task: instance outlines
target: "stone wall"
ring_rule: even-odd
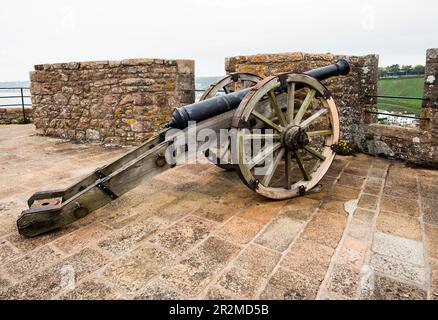
[[[77,62],[36,65],[34,71],[30,73],[33,111],[33,120],[38,134],[87,141],[96,141],[111,144],[138,144],[152,136],[167,123],[174,108],[194,101],[194,60],[133,59],[116,61]]]
[[[424,101],[421,116],[432,120],[428,121],[421,121],[421,127],[413,129],[377,124],[377,116],[365,111],[377,111],[377,99],[368,96],[377,95],[378,68],[378,56],[374,55],[358,56],[347,56],[328,54],[308,54],[299,52],[275,54],[261,54],[249,56],[241,56],[226,58],[225,63],[225,68],[228,73],[239,71],[254,73],[264,76],[292,70],[300,72],[331,63],[341,58],[348,60],[351,66],[350,75],[338,77],[323,81],[329,88],[333,95],[340,114],[341,132],[341,138],[349,141],[358,146],[359,150],[366,153],[399,159],[425,166],[438,166],[438,146],[437,142],[438,132],[438,49],[429,49],[427,52],[424,97],[430,100]]]
[[[376,122],[376,117],[372,114],[364,113],[365,110],[372,111],[377,111],[377,102],[375,98],[369,96],[377,95],[378,61],[378,55],[354,56],[348,56],[329,54],[310,54],[299,52],[291,53],[269,54],[261,54],[249,56],[239,56],[226,58],[225,63],[225,68],[227,73],[236,72],[245,72],[254,73],[264,77],[276,73],[291,71],[301,72],[333,63],[342,58],[350,62],[351,70],[349,76],[343,76],[332,78],[322,82],[328,87],[332,93],[339,111],[341,126],[341,135],[343,139],[351,141],[359,145],[364,141],[364,124]]]
[[[416,128],[408,128],[395,126],[377,124],[371,124],[366,127],[366,140],[361,146],[362,151],[370,154],[403,160],[407,162],[423,166],[434,167],[438,167],[437,138],[432,135],[431,131],[427,131]]]
[[[431,120],[420,120],[420,128],[415,129],[375,124],[365,127],[367,140],[361,146],[362,150],[367,153],[385,156],[403,160],[422,166],[428,166],[438,168],[438,65],[438,49],[428,49],[426,55],[426,66],[424,85],[424,93],[423,97],[429,100],[424,100],[422,105],[421,118],[428,118]]]
[[[17,108],[0,108],[0,125],[9,124],[14,124],[23,123],[23,112],[21,107]],[[25,115],[27,120],[32,120],[32,108],[25,107]]]
[[[424,91],[423,98],[428,99],[423,101],[421,117],[432,119],[429,121],[421,121],[420,128],[424,130],[430,130],[435,137],[438,137],[438,48],[433,49],[428,49],[426,53],[425,79],[424,86]]]

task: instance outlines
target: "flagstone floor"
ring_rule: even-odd
[[[272,201],[262,198],[245,187],[233,172],[225,172],[210,164],[190,165],[174,168],[143,184],[111,203],[69,226],[36,238],[24,238],[17,233],[15,222],[21,211],[27,207],[26,200],[35,191],[64,187],[128,150],[127,148],[107,149],[97,145],[77,144],[57,139],[35,136],[33,125],[0,125],[0,299],[7,299],[266,299],[438,299],[438,171],[407,168],[403,163],[359,154],[353,157],[337,157],[323,181],[324,187],[322,192],[286,201]]]

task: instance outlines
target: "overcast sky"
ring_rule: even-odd
[[[380,54],[380,66],[396,63],[403,64],[425,64],[425,49],[438,46],[438,1],[422,0],[375,1],[331,0],[209,0],[173,0],[141,1],[41,0],[37,1],[3,1],[0,11],[0,81],[27,80],[33,64],[91,60],[109,60],[147,57],[196,59],[196,76],[224,75],[224,56],[300,51],[315,53],[325,52],[360,55],[371,53]]]

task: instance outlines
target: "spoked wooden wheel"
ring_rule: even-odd
[[[261,80],[261,77],[254,74],[236,72],[219,79],[215,82],[211,84],[201,97],[200,101],[208,99],[220,94],[226,94],[241,90],[253,86]],[[231,164],[230,150],[229,149],[230,143],[229,139],[225,137],[221,137],[221,140],[216,151],[214,149],[209,151],[206,155],[209,160],[221,168],[227,170],[233,170],[235,166]]]
[[[219,79],[210,85],[200,98],[201,101],[215,96],[219,93],[227,94],[233,92],[246,88],[253,86],[261,80],[261,77],[254,74],[246,73],[238,73],[232,73]]]
[[[233,127],[236,131],[234,136],[237,156],[237,162],[236,169],[244,183],[259,194],[274,199],[285,199],[301,195],[315,187],[327,171],[335,156],[332,145],[337,143],[339,138],[339,120],[336,106],[327,89],[318,80],[303,74],[284,74],[266,78],[255,86],[246,96],[239,106],[233,118]],[[287,88],[286,92],[279,90],[280,86]],[[255,122],[262,124],[255,126],[249,124]],[[263,130],[254,129],[263,126]]]

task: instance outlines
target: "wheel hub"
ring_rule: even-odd
[[[303,130],[300,126],[294,125],[290,125],[292,126],[287,127],[284,131],[281,138],[281,142],[284,147],[289,150],[297,150],[309,144],[309,139],[304,129]]]

